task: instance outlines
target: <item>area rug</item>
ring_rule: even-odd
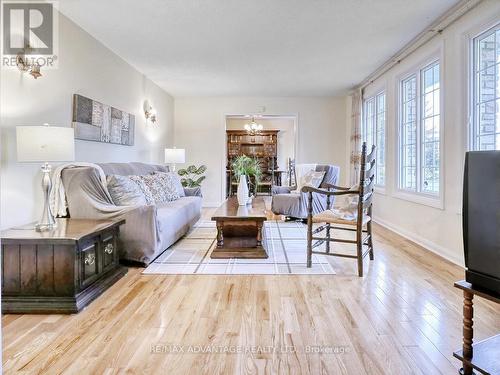
[[[210,221],[200,221],[190,232],[161,255],[143,271],[143,274],[207,274],[246,275],[279,275],[302,274],[336,274],[325,256],[313,254],[312,265],[311,269],[306,267],[306,226],[299,222],[268,221],[265,225],[266,236],[265,245],[268,255],[268,259],[210,259],[210,253],[216,245],[216,232],[215,223]]]

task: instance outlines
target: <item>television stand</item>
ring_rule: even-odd
[[[454,357],[462,361],[464,367],[460,370],[460,374],[467,375],[472,375],[474,369],[481,374],[500,374],[500,333],[494,336],[473,345],[473,296],[477,295],[493,302],[500,303],[500,295],[474,288],[469,282],[462,280],[454,283],[455,287],[463,290],[464,297],[463,316],[463,348],[453,353]]]

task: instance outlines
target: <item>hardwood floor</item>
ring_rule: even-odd
[[[460,364],[452,356],[453,351],[461,346],[462,312],[462,295],[452,284],[463,277],[463,270],[379,226],[375,226],[375,260],[371,262],[366,258],[366,274],[364,278],[357,278],[355,260],[333,258],[337,275],[321,276],[211,276],[207,275],[143,276],[140,269],[131,268],[128,274],[79,315],[6,315],[2,316],[3,334],[3,365],[5,373],[51,373],[105,374],[126,373],[157,374],[408,374],[456,374]],[[500,332],[500,312],[497,306],[477,298],[475,302],[475,340],[479,340]],[[204,354],[189,351],[204,350]]]

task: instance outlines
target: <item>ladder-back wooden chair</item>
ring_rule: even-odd
[[[275,164],[274,157],[267,157],[265,165],[267,166],[263,174],[265,178],[258,181],[256,181],[255,193],[256,195],[260,192],[262,192],[262,186],[268,191],[265,191],[269,196],[272,195],[272,187],[275,182]]]
[[[363,277],[363,259],[368,254],[373,261],[372,218],[372,203],[374,190],[376,155],[375,146],[372,146],[371,152],[367,155],[367,145],[363,142],[361,158],[359,185],[351,188],[329,185],[327,190],[310,187],[305,187],[301,190],[308,193],[307,242],[307,268],[312,266],[312,254],[319,254],[358,259],[358,276]],[[335,196],[351,196],[358,197],[351,204],[351,212],[347,209],[330,209],[330,199]],[[313,193],[327,195],[327,210],[313,216],[312,204]],[[349,243],[356,245],[356,255],[330,252],[330,242]],[[356,232],[356,240],[332,238],[331,233],[332,229]],[[313,250],[325,242],[325,252]],[[313,229],[313,223],[320,223],[319,228]],[[317,236],[325,230],[325,237]],[[363,245],[368,246],[364,252]]]

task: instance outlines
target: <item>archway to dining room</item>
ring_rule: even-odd
[[[226,115],[225,122],[225,173],[223,187],[225,197],[236,194],[238,182],[238,163],[245,160],[256,166],[260,176],[249,176],[251,194],[260,195],[270,195],[272,185],[288,186],[294,183],[293,176],[290,172],[290,164],[294,162],[296,157],[298,125],[297,115],[284,115],[254,114],[249,113],[245,114],[234,114]]]

